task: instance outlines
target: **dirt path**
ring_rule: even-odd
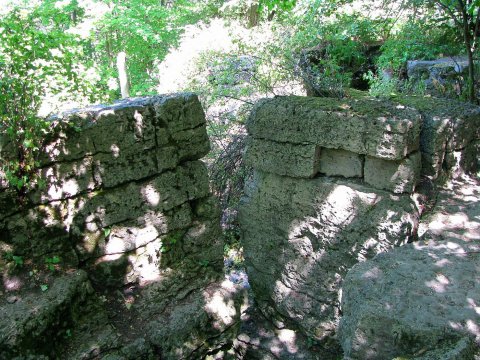
[[[464,177],[450,181],[440,189],[435,206],[430,212],[425,215],[421,222],[419,229],[419,236],[420,240],[428,241],[434,238],[438,241],[445,240],[453,240],[465,245],[463,251],[480,251],[480,179],[477,177]]]

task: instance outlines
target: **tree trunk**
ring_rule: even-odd
[[[126,53],[124,52],[119,52],[117,58],[117,66],[119,77],[121,93],[122,98],[126,98],[130,96],[129,91],[129,87],[127,74],[126,61]]]
[[[473,55],[471,47],[471,42],[466,40],[465,39],[467,49],[468,59],[468,67],[469,77],[468,88],[469,98],[470,102],[475,103],[477,103],[477,100],[475,90],[475,81],[476,83],[475,74],[475,66],[473,58]]]
[[[249,7],[247,11],[247,20],[248,22],[247,27],[250,28],[257,26],[259,22],[259,7],[258,3],[254,3],[249,6]]]
[[[468,87],[468,93],[469,101],[473,103],[477,103],[476,93],[475,88],[475,66],[473,58],[472,43],[472,38],[470,30],[470,25],[469,16],[467,12],[466,6],[462,0],[458,0],[459,8],[461,12],[462,16],[462,20],[464,41],[466,47],[468,59],[468,68],[469,72]],[[475,33],[472,35],[475,36]],[[473,31],[475,32],[475,28]]]

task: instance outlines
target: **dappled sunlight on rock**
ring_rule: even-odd
[[[242,209],[242,216],[251,211],[248,227],[243,226],[246,262],[253,290],[261,293],[260,298],[269,297],[265,303],[268,313],[279,314],[297,324],[303,333],[318,341],[329,344],[333,348],[321,351],[335,351],[334,341],[330,342],[335,333],[340,316],[339,309],[342,282],[348,268],[358,261],[362,261],[407,242],[418,220],[415,208],[409,196],[395,195],[355,183],[350,184],[346,181],[319,177],[311,180],[290,178],[261,173],[255,185],[257,190],[250,194],[250,203]]]
[[[162,271],[160,266],[161,254],[161,243],[157,243],[151,242],[144,247],[136,250],[135,254],[129,255],[129,260],[132,265],[132,270],[126,276],[129,282],[138,282],[139,286],[145,286],[153,282],[160,281],[162,277]]]
[[[444,293],[448,290],[448,286],[450,283],[447,277],[442,274],[437,274],[436,279],[434,280],[427,281],[426,280],[425,285],[434,291],[440,293]]]
[[[114,226],[105,242],[104,254],[124,253],[145,246],[153,241],[158,239],[160,235],[156,227],[152,225],[141,228],[135,227],[122,227]]]
[[[120,155],[120,149],[116,144],[112,144],[110,148],[112,154],[114,158],[118,158]]]
[[[480,322],[478,318],[474,320],[470,319],[468,319],[466,320],[466,324],[465,326],[468,332],[474,336],[475,336],[476,340],[480,342]]]
[[[381,275],[381,270],[377,267],[373,267],[375,268],[370,269],[364,273],[361,276],[367,279],[375,279],[380,277]]]
[[[477,314],[478,315],[480,315],[480,306],[475,302],[478,301],[480,301],[479,299],[476,299],[476,301],[474,299],[468,298],[467,297],[467,301],[469,305],[469,307],[473,309]]]
[[[157,189],[150,184],[149,184],[142,189],[142,193],[145,199],[150,205],[154,207],[159,205],[160,201],[160,194]]]
[[[479,245],[456,240],[442,241],[430,241],[406,245],[361,264],[356,265],[348,274],[343,287],[342,310],[344,315],[340,325],[340,338],[347,357],[376,359],[412,355],[425,348],[424,352],[436,350],[435,344],[447,338],[455,349],[456,343],[462,339],[479,343],[480,339],[480,311],[475,300],[480,296],[479,259],[479,252],[467,247]],[[364,343],[358,341],[360,335],[365,339]]]
[[[213,296],[207,295],[206,298],[206,303],[205,308],[208,313],[216,319],[213,324],[214,328],[220,329],[226,326],[232,325],[237,315],[234,302],[232,299],[225,299],[225,296],[220,291],[216,291]]]
[[[298,348],[295,343],[296,341],[296,334],[293,330],[285,329],[281,329],[279,330],[278,331],[278,337],[281,342],[285,345],[287,349],[290,353],[294,354],[298,352]]]
[[[20,290],[23,285],[23,281],[17,276],[12,276],[4,273],[3,278],[3,284],[4,288],[8,291],[11,291]]]
[[[199,159],[208,153],[210,146],[205,126],[205,118],[199,99],[191,93],[124,100],[109,106],[95,106],[62,114],[52,120],[53,131],[40,155],[40,173],[45,176],[46,188],[36,190],[29,194],[27,210],[9,206],[10,194],[0,188],[0,232],[10,241],[12,254],[22,248],[22,258],[16,259],[19,264],[27,258],[37,266],[30,273],[20,269],[23,277],[3,276],[0,288],[3,292],[34,291],[36,297],[28,297],[31,308],[20,308],[26,301],[22,294],[21,301],[11,301],[24,316],[15,319],[0,306],[0,329],[5,323],[18,324],[15,329],[21,331],[7,345],[0,330],[0,358],[27,353],[37,355],[65,353],[72,359],[133,354],[127,357],[199,358],[225,345],[227,339],[233,339],[240,313],[249,305],[244,285],[226,281],[223,276],[223,242],[216,199],[210,194],[207,167]],[[38,316],[46,321],[37,332],[37,319],[30,314],[37,308]],[[54,345],[44,346],[51,334],[57,340]],[[27,336],[32,337],[27,347],[22,341]],[[25,289],[23,279],[28,280],[29,289]],[[74,273],[80,267],[85,270]]]

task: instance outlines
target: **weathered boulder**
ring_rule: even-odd
[[[340,315],[339,308],[339,294],[344,276],[353,265],[411,240],[418,222],[418,213],[412,200],[407,195],[395,195],[350,181],[331,178],[298,179],[260,172],[256,172],[240,211],[240,221],[242,229],[246,266],[252,288],[260,308],[269,316],[292,322],[306,335],[326,343],[334,339]]]
[[[447,58],[441,58],[433,60],[415,60],[407,61],[407,74],[408,78],[411,83],[420,85],[428,94],[439,96],[451,95],[456,96],[460,95],[463,89],[467,87],[468,69],[468,58],[464,57],[449,57]]]
[[[473,359],[475,353],[479,354],[480,338],[480,315],[477,301],[480,297],[480,283],[478,276],[480,269],[480,245],[479,241],[467,243],[451,238],[442,242],[416,243],[404,246],[353,267],[347,275],[343,287],[342,308],[343,316],[340,324],[339,337],[346,357],[353,359],[388,359],[398,357],[421,359]]]
[[[50,285],[48,291],[41,293],[40,288],[34,293],[23,296],[14,296],[15,301],[9,301],[2,296],[0,300],[0,359],[10,359],[20,355],[48,355],[55,356],[54,340],[61,337],[67,329],[71,328],[79,316],[79,310],[86,302],[93,290],[84,271],[76,271],[58,278]],[[7,282],[8,277],[4,275],[4,281]]]

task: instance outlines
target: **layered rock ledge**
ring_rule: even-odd
[[[313,340],[309,358],[337,359],[343,351],[338,338],[338,327],[342,314],[341,299],[345,279],[352,266],[417,240],[420,216],[436,193],[435,183],[455,173],[473,172],[477,167],[479,134],[476,127],[480,122],[480,109],[472,106],[449,105],[437,99],[404,98],[391,101],[360,96],[348,99],[281,97],[263,100],[256,105],[247,124],[249,142],[245,159],[254,169],[255,174],[246,187],[246,195],[240,210],[240,218],[247,271],[257,303],[265,317],[271,319],[277,328],[288,328]]]
[[[16,332],[0,339],[0,357],[31,356],[55,358],[64,353],[73,359],[111,356],[123,359],[132,358],[164,359],[199,358],[225,344],[231,337],[223,334],[234,329],[239,316],[236,288],[223,282],[223,248],[216,200],[210,195],[206,166],[200,160],[210,149],[203,110],[196,96],[191,93],[125,100],[111,106],[97,106],[64,114],[52,120],[53,132],[46,141],[37,171],[46,184],[30,193],[25,206],[17,206],[13,189],[3,186],[0,190],[0,220],[1,250],[25,263],[25,271],[5,267],[0,292],[0,308],[12,314],[25,313],[10,325],[11,316],[0,318],[0,328],[14,328]],[[71,276],[82,285],[77,289],[71,289],[69,277],[60,275],[78,270],[81,277]],[[3,141],[0,157],[9,155],[10,143]],[[53,346],[44,346],[45,336],[57,339]],[[40,318],[31,317],[27,307],[36,308]],[[46,263],[52,270],[44,275]],[[48,302],[50,296],[57,298],[55,302]],[[63,287],[66,293],[56,290]]]

